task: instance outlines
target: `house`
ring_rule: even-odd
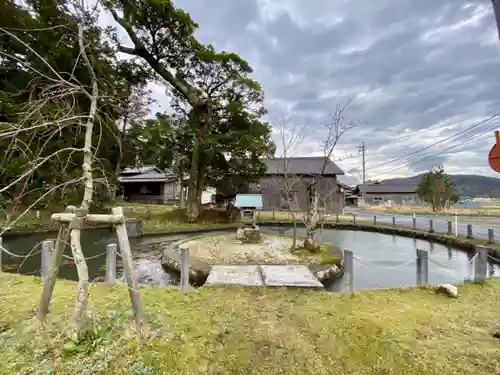
[[[306,212],[316,191],[320,196],[319,204],[321,209],[325,209],[329,211],[340,212],[344,206],[344,195],[337,183],[337,176],[345,174],[334,162],[324,157],[296,157],[284,159],[282,158],[262,159],[267,168],[267,174],[260,179],[260,183],[251,190],[262,194],[263,210],[267,211],[288,210],[291,203],[291,210]],[[316,184],[310,186],[314,178],[318,178]]]
[[[174,202],[180,199],[181,191],[181,182],[179,177],[171,171],[163,171],[159,168],[155,166],[150,165],[146,166],[126,168],[119,174],[118,181],[120,183],[122,195],[129,201],[136,202],[163,204]]]
[[[394,204],[417,205],[422,203],[417,194],[418,184],[399,184],[379,182],[373,182],[359,185],[359,190],[364,204],[373,205],[377,205],[382,203],[391,201]]]
[[[118,180],[120,184],[122,194],[126,200],[133,202],[138,202],[159,204],[178,203],[182,205],[181,200],[187,200],[187,190],[186,183],[189,176],[184,176],[184,183],[181,183],[180,177],[172,171],[168,170],[164,171],[153,165],[146,166],[126,168],[120,173]],[[201,204],[212,204],[212,198],[215,194],[215,188],[207,187],[202,193]]]
[[[357,188],[353,187],[350,186],[340,182],[337,182],[337,184],[341,193],[343,193],[344,197],[345,206],[358,206],[359,191]]]

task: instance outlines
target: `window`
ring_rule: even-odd
[[[413,204],[414,202],[414,198],[411,196],[406,196],[402,198],[402,203],[405,204]]]
[[[372,200],[375,204],[378,204],[383,203],[384,199],[381,197],[373,197]]]

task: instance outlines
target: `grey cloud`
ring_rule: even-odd
[[[422,148],[432,135],[419,132],[403,141],[399,137],[406,128],[416,132],[453,119],[454,128],[448,132],[453,133],[470,125],[470,119],[484,118],[498,110],[500,83],[500,42],[487,43],[497,38],[490,2],[482,0],[457,0],[444,2],[433,0],[324,0],[320,2],[306,2],[299,0],[249,0],[241,1],[219,0],[208,2],[200,0],[177,0],[177,4],[191,14],[200,25],[199,38],[205,42],[214,43],[218,48],[233,49],[251,62],[255,70],[255,78],[262,82],[266,95],[270,121],[276,122],[285,115],[293,115],[295,121],[315,126],[308,145],[302,148],[310,153],[323,137],[318,130],[321,122],[332,114],[336,104],[352,96],[354,100],[348,113],[351,118],[366,120],[365,125],[348,133],[341,141],[342,152],[356,152],[356,145],[365,140],[370,153],[376,154],[375,164],[403,156],[409,152],[408,143],[415,149]],[[483,158],[489,146],[467,145],[470,133],[443,144],[442,149],[454,143],[463,143],[461,150],[474,150],[478,157],[460,161],[460,172],[481,169],[488,174]],[[405,163],[412,173],[426,169],[432,164],[457,165],[451,153],[437,153],[427,161],[419,161],[419,154],[386,166],[385,171]],[[480,16],[486,9],[487,15],[460,28],[459,23]],[[334,19],[343,19],[338,23],[327,24]],[[391,144],[386,152],[380,148]],[[438,137],[447,136],[444,130]],[[269,13],[263,19],[264,9]]]

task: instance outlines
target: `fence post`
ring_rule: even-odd
[[[416,227],[416,217],[413,217],[412,222],[413,228],[415,231]]]
[[[374,215],[373,220],[373,224],[376,225],[377,225],[377,219],[376,215]]]
[[[467,224],[467,234],[466,238],[469,239],[473,239],[474,237],[473,238],[472,224]]]
[[[433,223],[433,219],[429,219],[429,233],[434,233]]]
[[[272,220],[275,221],[275,210],[273,207],[273,213]]]
[[[49,276],[51,268],[51,263],[52,253],[54,246],[54,241],[52,240],[45,240],[47,241],[43,241],[41,246],[42,250],[41,255],[41,273],[40,271],[42,281],[45,281],[48,276]]]
[[[345,284],[347,284],[349,293],[350,292],[354,292],[354,273],[353,275],[354,261],[353,253],[352,251],[344,250],[344,286],[343,291],[345,291]]]
[[[494,244],[495,242],[494,229],[488,229],[488,244]],[[0,244],[1,246],[1,242]]]
[[[416,273],[417,281],[417,285],[423,285],[428,284],[428,252],[425,250],[417,249],[416,253],[417,257],[417,266],[416,270],[417,274]]]
[[[108,244],[106,247],[107,252],[106,259],[105,282],[109,284],[113,284],[116,283],[116,262],[117,244]]]
[[[455,222],[455,236],[458,237],[458,217],[457,213],[454,214]]]
[[[185,248],[181,248],[181,258],[180,256],[181,263],[181,278],[180,282],[181,286],[181,291],[183,292],[187,292],[189,287],[189,265],[188,261],[189,257],[189,249]]]
[[[392,225],[394,229],[396,226],[396,218],[394,215],[392,218]]]
[[[452,222],[450,221],[447,222],[448,226],[447,233],[448,235],[452,235]]]
[[[353,224],[356,224],[356,216],[357,215],[353,214]]]
[[[0,237],[0,274],[2,271],[2,262],[3,246],[3,240],[1,236]]]
[[[477,245],[476,250],[477,255],[475,261],[475,267],[474,282],[480,282],[485,281],[487,277],[488,253],[488,249],[483,246]]]

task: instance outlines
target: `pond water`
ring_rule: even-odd
[[[450,283],[454,284],[467,282],[473,278],[474,272],[473,265],[470,261],[471,255],[458,249],[422,240],[371,232],[325,229],[322,235],[322,241],[327,244],[352,251],[354,255],[354,290],[388,288],[416,285],[416,250],[420,249],[429,251],[429,283],[434,285],[444,283]],[[490,262],[488,269],[488,277],[500,276],[500,265]],[[291,228],[275,228],[265,228],[265,231],[289,235],[293,233]],[[340,291],[345,280],[338,280],[328,288],[333,291]],[[304,236],[306,231],[302,228],[298,228],[298,236]]]
[[[358,231],[325,229],[321,237],[324,243],[352,251],[354,255],[354,286],[356,290],[367,289],[386,288],[416,285],[416,249],[429,250],[429,280],[430,284],[449,283],[461,283],[473,277],[473,264],[469,262],[470,255],[460,250],[420,240],[383,234]],[[170,242],[189,237],[189,235],[147,236],[130,240],[134,258],[134,268],[139,282],[154,285],[178,284],[178,278],[164,272],[160,264],[161,248]],[[88,260],[89,274],[91,280],[104,276],[105,254],[106,244],[117,243],[115,232],[108,230],[89,230],[82,232],[82,248]],[[3,245],[8,251],[18,254],[29,254],[36,245],[47,239],[54,239],[57,234],[37,234],[6,238]],[[25,274],[39,275],[41,259],[40,253],[27,259],[13,257],[4,253],[2,257],[3,269],[8,272],[19,272]],[[75,267],[71,260],[64,259],[58,277],[74,280],[77,278]],[[261,232],[292,234],[292,228],[268,227],[261,227]],[[500,267],[496,264],[490,263],[488,272],[490,277],[500,276]],[[327,288],[333,291],[340,291],[344,280],[339,280]],[[117,276],[123,280],[123,269],[118,257],[117,262]],[[305,233],[304,229],[298,228],[298,234],[302,237]],[[70,255],[70,250],[66,249],[66,255]]]

